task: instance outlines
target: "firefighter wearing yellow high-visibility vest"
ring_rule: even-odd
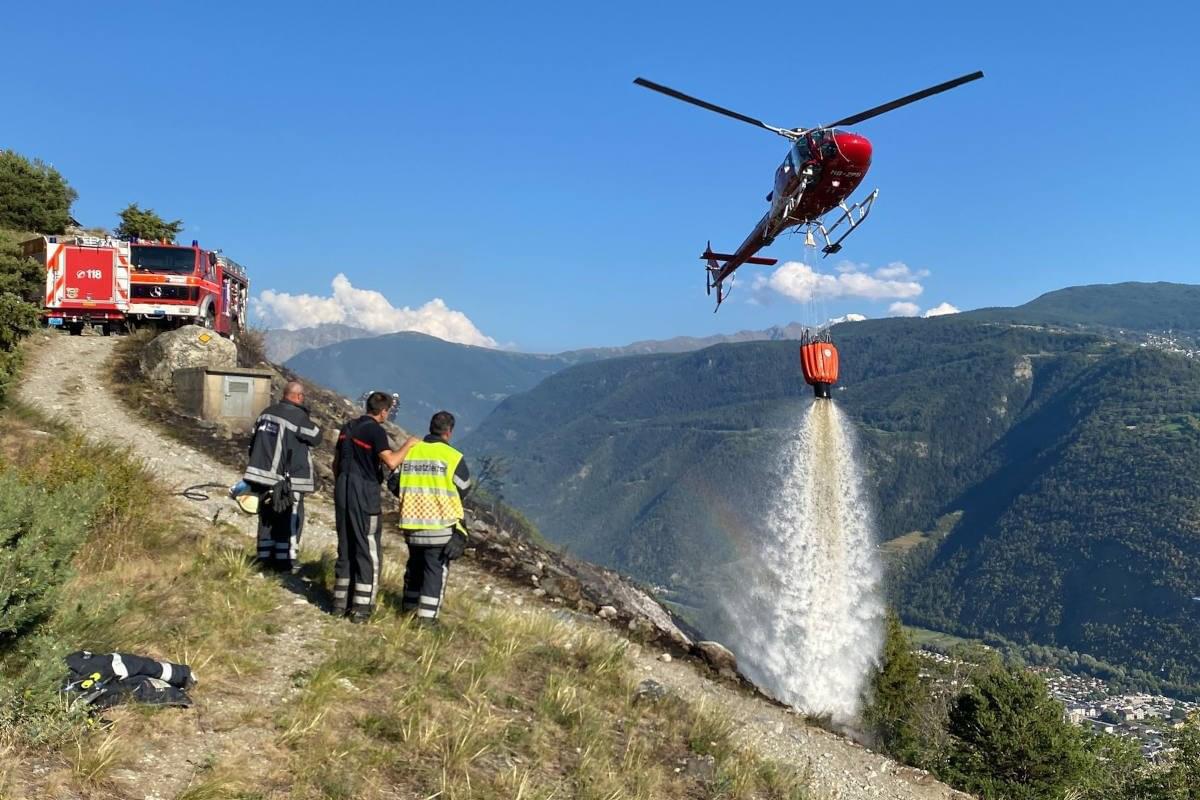
[[[469,471],[462,453],[449,445],[456,420],[450,412],[440,411],[431,418],[429,435],[410,449],[398,472],[399,524],[406,539],[409,551],[404,584],[403,609],[415,613],[422,625],[435,625],[444,594],[449,562],[461,556],[467,544],[464,516],[463,498],[471,485]]]

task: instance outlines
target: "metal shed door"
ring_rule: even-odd
[[[251,379],[229,376],[223,376],[223,393],[222,416],[234,418],[252,418],[251,400],[252,394]]]

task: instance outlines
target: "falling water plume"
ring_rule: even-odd
[[[864,495],[848,421],[831,401],[817,400],[805,411],[795,431],[785,440],[780,456],[780,481],[765,509],[754,579],[741,582],[737,591],[728,594],[727,612],[737,625],[732,644],[746,675],[776,698],[807,713],[828,716],[837,724],[850,725],[857,715],[864,686],[878,658],[882,637],[883,604],[880,595],[881,570],[878,562],[872,514]]]

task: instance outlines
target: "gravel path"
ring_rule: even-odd
[[[922,772],[899,765],[844,738],[807,724],[797,714],[707,677],[703,667],[689,661],[663,661],[658,652],[635,645],[630,650],[636,674],[657,681],[685,699],[721,713],[737,725],[737,739],[766,758],[808,770],[817,796],[823,800],[936,800],[969,799]],[[49,334],[34,342],[18,398],[64,421],[94,441],[129,447],[164,483],[178,490],[200,483],[233,484],[239,477],[235,470],[164,436],[128,410],[103,379],[114,342],[112,338]],[[264,659],[273,666],[245,696],[206,700],[200,691],[194,726],[183,753],[149,749],[138,760],[139,772],[128,774],[128,781],[146,789],[146,798],[172,797],[188,784],[198,767],[214,756],[232,755],[259,736],[274,737],[274,731],[259,730],[254,722],[235,730],[227,726],[247,703],[270,708],[293,692],[289,673],[320,660],[326,650],[328,618],[300,598],[280,588],[281,630],[263,651]],[[532,587],[514,586],[484,573],[468,562],[455,571],[461,591],[493,590],[532,613],[549,614],[614,631],[599,620],[555,607],[532,595]],[[235,514],[219,489],[206,502],[179,501],[186,512],[207,521],[217,514],[253,538],[254,518]],[[304,540],[307,546],[333,546],[332,512],[319,498],[309,507]],[[160,772],[148,788],[145,773]]]
[[[232,486],[241,476],[236,470],[159,433],[153,426],[130,411],[123,400],[115,395],[106,382],[107,364],[117,339],[92,335],[76,336],[48,332],[28,350],[27,365],[17,395],[19,399],[79,431],[93,442],[126,447],[145,464],[156,478],[174,491],[205,483],[218,483],[226,487]],[[254,537],[256,528],[255,518],[236,511],[221,489],[212,489],[206,502],[182,501],[188,515],[211,521],[215,516]],[[318,547],[333,546],[337,538],[330,524],[331,514],[315,502],[306,520],[304,545]]]

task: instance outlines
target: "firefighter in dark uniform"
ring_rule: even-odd
[[[468,468],[462,454],[449,444],[455,424],[454,416],[446,411],[440,411],[431,418],[429,435],[409,450],[398,472],[399,523],[409,548],[404,586],[403,605],[404,611],[415,612],[421,624],[434,625],[442,603],[449,563],[463,554],[467,543],[464,515],[463,498],[471,486]]]
[[[338,541],[333,608],[333,614],[341,616],[350,612],[351,622],[366,622],[373,610],[378,590],[381,570],[381,517],[380,486],[385,475],[383,468],[393,470],[403,461],[405,453],[419,440],[411,437],[399,450],[393,450],[382,424],[387,418],[394,400],[384,392],[374,392],[367,396],[365,414],[344,424],[339,433],[333,466],[335,478],[335,516]]]
[[[258,562],[267,568],[290,572],[298,571],[299,546],[304,524],[304,495],[315,492],[315,474],[310,448],[321,443],[321,429],[312,421],[304,401],[304,386],[292,380],[286,386],[281,400],[263,411],[256,421],[249,448],[249,459],[243,478],[262,498],[259,503]]]

